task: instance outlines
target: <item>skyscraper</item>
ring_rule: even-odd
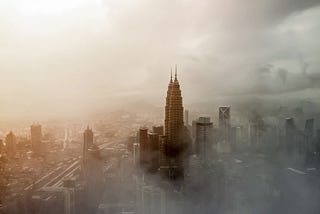
[[[220,107],[219,108],[219,128],[222,135],[222,140],[228,142],[230,141],[230,131],[231,127],[230,120],[230,106],[222,106]]]
[[[138,140],[140,145],[140,164],[148,164],[149,158],[149,151],[148,134],[148,129],[145,127],[141,127],[139,130],[138,136]]]
[[[164,134],[163,127],[164,126],[159,126],[161,125],[157,126],[153,126],[153,131],[152,129],[153,133],[157,133],[159,136]]]
[[[188,126],[189,124],[189,112],[190,111],[186,110],[185,110],[184,114],[185,112],[184,116],[184,120],[185,126]]]
[[[285,125],[285,145],[288,152],[292,152],[294,147],[294,145],[293,145],[296,133],[296,127],[294,119],[295,118],[289,117],[284,120],[286,120]]]
[[[31,143],[33,152],[38,155],[43,153],[45,151],[43,151],[44,149],[42,143],[42,128],[40,124],[35,124],[31,125]]]
[[[184,127],[183,114],[183,106],[181,92],[179,83],[177,77],[177,68],[175,68],[175,78],[173,82],[172,78],[172,74],[169,84],[167,92],[165,111],[165,132],[166,140],[165,145],[161,145],[161,149],[164,150],[165,154],[166,162],[167,166],[161,168],[165,168],[169,170],[168,172],[165,172],[165,174],[169,175],[170,179],[182,178],[184,173],[183,170],[183,159],[182,155],[183,149],[183,131]]]
[[[137,165],[139,161],[140,153],[139,143],[134,143],[133,146],[133,162],[135,166]]]
[[[168,146],[172,150],[168,152],[174,156],[175,156],[181,151],[183,142],[183,108],[181,92],[179,83],[177,77],[177,70],[175,70],[175,78],[171,88],[170,95],[168,100],[169,102],[165,105],[169,107],[168,108],[166,118],[168,118],[167,129],[166,127],[167,132],[164,134],[167,136]],[[171,80],[170,82],[169,86],[171,84]]]
[[[304,131],[307,136],[311,138],[313,137],[314,131],[314,120],[312,117],[311,119],[307,119],[305,123],[305,127]]]
[[[89,125],[86,130],[84,132],[83,136],[84,136],[83,153],[83,161],[84,167],[85,167],[88,154],[88,150],[93,144],[93,134],[92,127],[90,130]]]
[[[16,138],[12,131],[10,131],[6,136],[6,144],[7,152],[9,157],[13,157],[15,155],[16,151]]]
[[[314,120],[312,117],[311,119],[307,119],[305,123],[304,135],[305,137],[306,142],[304,142],[308,145],[306,145],[309,150],[312,150],[314,133]]]
[[[149,146],[149,150],[148,155],[149,153],[151,163],[150,164],[149,169],[151,172],[155,172],[158,170],[159,166],[160,157],[159,154],[159,136],[158,134],[154,132],[149,132],[151,133],[148,133]]]
[[[231,151],[230,138],[231,131],[230,114],[230,106],[220,106],[218,109],[219,114],[218,112],[219,121],[218,125],[219,127],[218,132],[219,130],[219,140],[217,144],[217,151],[220,153],[228,153]]]
[[[212,135],[213,129],[213,124],[214,123],[210,122],[210,117],[200,117],[196,123],[196,142],[195,140],[196,146],[196,153],[202,160],[206,160],[211,153],[212,155],[213,147],[212,149],[213,143]]]
[[[167,135],[169,126],[168,123],[169,125],[169,108],[171,93],[173,84],[172,75],[172,70],[171,72],[171,76],[167,91],[166,101],[165,112],[165,135]]]

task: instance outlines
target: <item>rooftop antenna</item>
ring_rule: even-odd
[[[177,80],[177,63],[175,66],[175,80]]]

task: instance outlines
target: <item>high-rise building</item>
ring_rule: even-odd
[[[153,132],[149,132],[148,134],[149,142],[149,147],[150,151],[155,151],[159,150],[159,136],[158,134]]]
[[[93,138],[94,134],[93,133],[92,128],[89,128],[89,125],[86,130],[84,132],[83,136],[84,136],[83,153],[83,162],[84,168],[86,167],[86,163],[88,155],[88,150],[93,144]]]
[[[150,171],[155,172],[158,170],[159,166],[159,159],[160,161],[159,152],[159,136],[157,133],[151,132],[149,134],[148,132],[149,148],[149,155],[151,163],[149,169]]]
[[[286,118],[285,129],[285,146],[288,152],[292,152],[294,148],[294,143],[296,132],[296,128],[294,118],[290,117],[289,117]]]
[[[16,151],[16,138],[12,131],[10,131],[6,136],[6,145],[7,153],[9,157],[13,157],[15,155]]]
[[[177,70],[175,74],[175,79],[172,85],[169,99],[169,103],[165,105],[168,106],[168,110],[166,118],[168,118],[168,122],[167,124],[168,128],[166,128],[167,132],[165,134],[167,137],[168,142],[168,146],[172,148],[174,150],[172,151],[174,154],[176,149],[178,153],[181,151],[183,142],[183,106],[181,92],[179,83],[177,77]]]
[[[42,141],[42,126],[39,124],[34,124],[32,125],[31,126],[31,141],[32,149],[35,154],[39,155],[44,153],[44,147]]]
[[[184,115],[184,122],[185,126],[188,126],[189,124],[189,111],[187,110],[185,110]]]
[[[153,126],[153,133],[157,133],[160,137],[160,135],[164,135],[164,131],[163,126],[159,125],[160,126]]]
[[[307,119],[305,123],[305,127],[304,132],[306,143],[307,149],[308,147],[311,151],[312,149],[313,140],[314,134],[314,120],[312,117],[311,119]]]
[[[139,143],[134,143],[133,146],[133,162],[135,166],[139,163],[140,153]]]
[[[213,143],[212,133],[213,131],[213,124],[210,120],[210,117],[200,117],[196,122],[196,138],[195,142],[196,146],[196,154],[203,160],[207,160],[208,156],[212,154],[213,148],[212,149]]]
[[[231,127],[230,139],[231,149],[234,150],[236,149],[238,145],[241,141],[242,137],[242,131],[240,126],[234,126],[236,127]]]
[[[314,120],[312,117],[311,119],[307,119],[305,125],[305,134],[312,137],[314,132]]]
[[[222,140],[224,140],[228,142],[230,137],[230,131],[231,127],[230,118],[230,106],[223,106],[219,107],[219,128],[222,134]]]
[[[168,175],[169,178],[174,180],[179,178],[183,178],[184,171],[183,166],[183,159],[182,155],[183,149],[183,132],[184,128],[183,115],[183,106],[181,92],[179,83],[177,77],[177,67],[175,70],[175,78],[173,82],[172,78],[172,74],[169,84],[167,92],[165,111],[165,131],[166,141],[164,146],[162,145],[165,149],[165,154],[166,162],[167,166],[161,166],[160,169],[166,169],[166,172],[164,174]]]
[[[139,130],[138,137],[138,139],[140,146],[139,145],[140,150],[140,164],[144,164],[142,165],[148,164],[149,158],[149,151],[148,134],[148,129],[145,127],[141,127]]]

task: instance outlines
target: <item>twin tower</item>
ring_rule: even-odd
[[[165,137],[160,144],[162,158],[160,158],[160,173],[166,176],[171,180],[177,180],[183,178],[184,172],[184,150],[185,152],[184,135],[183,104],[179,82],[177,78],[177,67],[175,67],[175,76],[173,80],[171,71],[171,76],[167,92],[165,111]]]
[[[183,113],[183,105],[180,87],[177,77],[177,68],[175,68],[175,76],[173,80],[172,73],[168,87],[165,108],[165,118],[164,131],[162,126],[153,127],[153,131],[149,133],[147,127],[141,127],[138,134],[139,144],[140,164],[150,172],[154,173],[159,171],[161,176],[166,180],[175,181],[183,180],[184,176],[184,160],[186,159],[185,152],[187,147],[184,139],[185,133]]]

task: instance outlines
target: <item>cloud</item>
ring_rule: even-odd
[[[54,7],[58,9],[58,14],[46,10],[46,0],[41,4],[42,8],[33,1],[27,0],[28,8],[36,7],[37,11],[21,10],[22,5],[20,1],[1,2],[0,6],[3,17],[0,22],[1,35],[0,66],[1,77],[6,80],[0,86],[2,98],[1,112],[2,116],[17,115],[46,115],[48,111],[57,115],[80,114],[96,110],[97,103],[103,108],[135,96],[139,99],[145,99],[162,106],[170,72],[170,67],[178,63],[179,75],[185,103],[189,103],[211,99],[216,96],[269,94],[288,93],[309,88],[317,88],[317,78],[320,62],[318,56],[320,49],[317,36],[319,32],[320,9],[318,1],[273,1],[261,0],[237,1],[233,0],[221,1],[151,1],[147,0],[95,1],[83,0],[73,4],[74,0],[58,1]]]

